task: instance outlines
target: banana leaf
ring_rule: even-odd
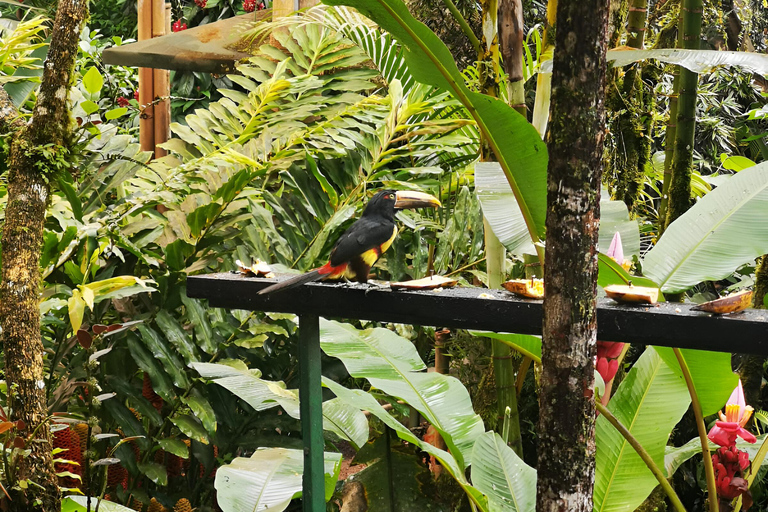
[[[647,451],[660,468],[664,464],[665,446],[670,434],[689,406],[690,400],[685,383],[652,348],[647,348],[632,368],[609,403],[608,408],[634,436]],[[594,512],[630,512],[635,510],[659,483],[627,441],[603,416],[598,416],[596,424],[596,463],[594,493]]]
[[[420,412],[439,432],[456,460],[466,468],[471,462],[471,452],[475,441],[484,431],[482,419],[474,412],[468,391],[455,377],[434,373],[424,373],[425,367],[412,343],[391,331],[381,328],[358,330],[351,325],[320,319],[320,346],[327,355],[339,358],[353,377],[367,379],[373,387],[405,401]]]
[[[762,75],[768,74],[768,55],[750,52],[721,51],[711,50],[667,49],[642,50],[616,49],[608,51],[607,59],[616,67],[622,67],[641,60],[654,59],[665,63],[678,65],[696,73],[709,73],[721,66],[731,66]]]
[[[478,438],[474,446],[473,461],[471,478],[474,486],[488,496],[490,509],[496,512],[535,512],[536,504],[536,470],[526,465],[496,432],[488,431]]]
[[[241,361],[232,365],[208,363],[194,363],[190,365],[204,377],[225,388],[246,402],[257,411],[269,409],[280,405],[292,418],[300,419],[298,391],[286,389],[284,383],[262,380],[260,370],[249,370]],[[358,448],[367,442],[369,431],[368,423],[364,415],[359,411],[335,400],[331,400],[323,402],[323,427],[350,442]]]
[[[250,458],[240,457],[236,458],[229,464],[224,465],[217,469],[214,485],[217,492],[217,502],[224,512],[256,511],[263,512],[279,512],[286,509],[292,499],[301,495],[303,467],[303,450],[280,448],[259,448]],[[331,498],[340,470],[341,454],[325,452],[324,456],[326,501]]]
[[[689,210],[670,225],[656,245],[644,258],[643,267],[645,275],[660,285],[663,292],[682,292],[705,280],[719,280],[728,276],[741,266],[768,252],[768,223],[766,215],[768,211],[768,161],[741,171],[701,199]]]
[[[482,205],[484,216],[488,221],[494,233],[510,252],[515,255],[534,254],[535,250],[516,202],[516,197],[510,188],[498,163],[494,162],[483,162],[475,164],[475,191]],[[625,254],[629,257],[640,254],[640,241],[639,228],[636,220],[631,220],[626,206],[622,201],[610,201],[607,191],[602,191],[600,204],[601,218],[599,230],[599,246],[607,250],[616,231],[621,234]]]
[[[712,415],[724,407],[730,395],[738,383],[738,377],[731,369],[731,355],[727,353],[685,349],[681,349],[681,354],[689,369],[704,416]],[[656,351],[668,365],[681,379],[683,378],[679,363],[671,347],[653,347]]]
[[[348,389],[325,377],[322,377],[324,386],[328,388],[340,399],[352,406],[370,412],[394,431],[400,439],[413,444],[440,462],[443,467],[456,481],[462,488],[470,499],[481,512],[490,512],[487,499],[478,489],[469,484],[462,468],[452,454],[438,448],[422,440],[386,411],[371,394],[359,389]]]

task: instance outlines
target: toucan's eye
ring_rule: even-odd
[[[394,194],[389,194],[388,198],[390,199],[394,199],[395,198]]]

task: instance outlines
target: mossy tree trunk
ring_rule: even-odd
[[[26,424],[21,436],[26,436],[27,446],[31,451],[28,457],[17,459],[16,481],[32,481],[24,490],[19,487],[12,489],[9,510],[17,512],[38,510],[47,512],[60,509],[60,495],[53,467],[51,437],[48,425],[39,308],[41,277],[39,263],[45,216],[50,191],[49,182],[67,161],[71,134],[71,120],[67,105],[68,92],[72,83],[81,27],[88,14],[88,0],[61,0],[58,5],[42,79],[32,119],[25,127],[11,121],[16,129],[10,149],[8,195],[2,244],[2,275],[0,317],[9,401],[14,420],[21,420]],[[0,111],[8,124],[15,110],[5,94],[0,99]]]
[[[599,218],[599,201],[605,126],[604,96],[605,92],[608,0],[559,0],[557,14],[557,30],[552,79],[552,104],[550,117],[547,216],[546,222],[547,242],[544,271],[547,290],[544,302],[542,371],[539,394],[537,512],[591,512],[595,461],[594,421],[595,415],[593,391],[596,348],[596,316],[597,246]]]
[[[672,173],[669,186],[669,199],[665,222],[666,227],[688,210],[692,204],[691,195],[691,178],[693,162],[695,128],[696,124],[696,109],[698,78],[698,74],[681,67],[679,71],[679,90],[677,112],[677,126],[674,145],[674,156],[672,166]],[[685,49],[699,49],[701,38],[702,15],[703,5],[702,0],[683,0],[680,8],[681,12],[680,19],[683,25],[678,27],[679,33],[678,46]]]

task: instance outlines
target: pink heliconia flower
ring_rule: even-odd
[[[745,404],[743,389],[740,379],[739,383],[732,393],[725,407],[725,414],[719,412],[720,419],[710,431],[708,437],[711,441],[720,446],[730,446],[734,444],[738,436],[750,443],[756,443],[756,437],[751,433],[743,428],[749,420],[753,412],[753,408]]]
[[[623,265],[624,261],[624,256],[622,243],[620,233],[617,231],[614,236],[607,252],[606,255],[610,257],[616,261],[619,265]]]

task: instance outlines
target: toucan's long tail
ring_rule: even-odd
[[[294,288],[306,283],[317,281],[328,275],[328,271],[324,272],[325,267],[321,267],[321,268],[293,277],[270,286],[259,291],[258,295],[270,294],[278,291],[282,291]]]

